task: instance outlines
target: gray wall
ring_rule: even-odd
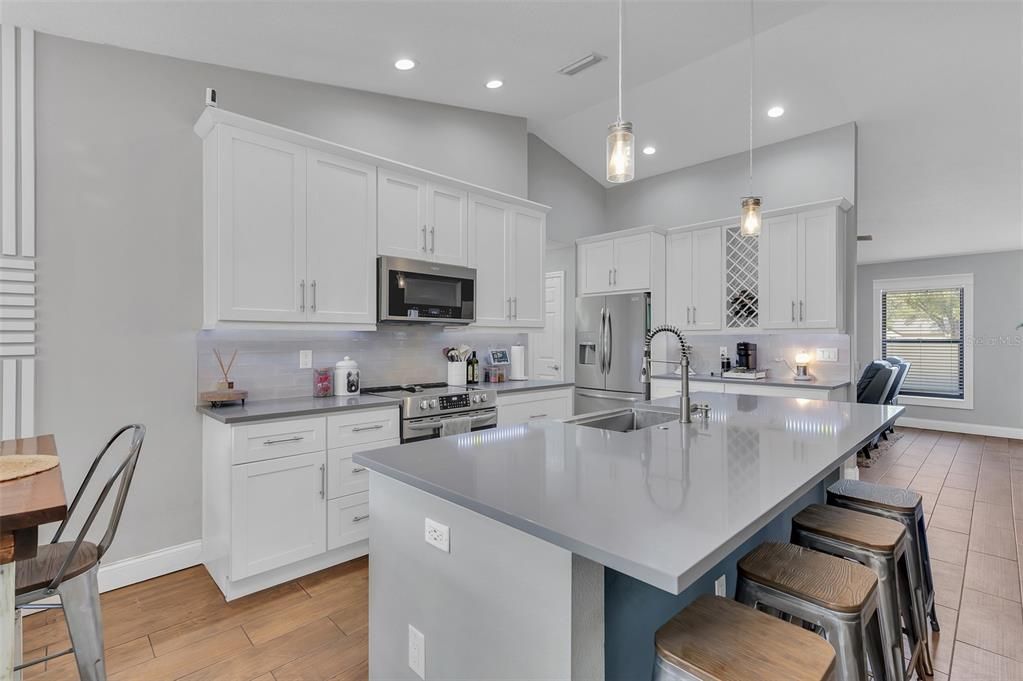
[[[37,431],[57,434],[69,492],[77,488],[96,449],[113,429],[132,420],[148,424],[149,434],[111,559],[133,556],[200,538],[200,421],[193,409],[196,396],[196,334],[201,322],[201,142],[191,129],[201,111],[205,86],[217,87],[222,107],[518,195],[526,194],[527,157],[525,120],[515,118],[330,87],[76,41],[39,34],[36,44],[38,259],[38,300]]]
[[[607,189],[605,202],[605,231],[644,225],[655,225],[667,228],[738,215],[740,197],[749,194],[747,154],[738,154]],[[754,193],[763,197],[765,211],[844,196],[855,204],[855,124],[850,123],[757,149],[754,153]]]
[[[1008,252],[879,263],[858,266],[858,303],[857,340],[859,369],[871,359],[874,351],[873,282],[879,279],[969,273],[974,274],[974,406],[972,410],[909,406],[907,415],[912,417],[1016,428],[1023,428],[1023,330],[1015,329],[1023,320],[1023,251]]]

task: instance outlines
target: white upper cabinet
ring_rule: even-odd
[[[378,254],[466,266],[468,260],[468,238],[467,195],[464,191],[453,189],[412,176],[379,170]]]
[[[664,244],[663,235],[653,232],[640,232],[596,240],[591,238],[577,243],[577,287],[579,295],[651,290],[653,273],[663,271],[664,257],[663,248]]]
[[[490,198],[473,194],[469,198],[469,230],[472,252],[469,265],[476,268],[476,324],[480,326],[515,327],[542,327],[544,323],[543,302],[545,233],[546,217],[543,213],[518,207]]]
[[[308,154],[307,235],[308,320],[313,321],[370,324],[375,323],[376,200],[376,167],[310,150]]]
[[[667,306],[666,317],[669,323],[689,331],[720,331],[723,305],[723,272],[722,231],[720,226],[698,230],[677,232],[669,235],[667,239],[667,251],[666,296]]]
[[[206,296],[216,295],[216,315],[220,320],[287,322],[305,320],[302,293],[306,276],[306,203],[305,196],[306,150],[301,147],[248,131],[226,128],[220,133],[217,166],[215,170],[220,199],[215,204],[218,233],[207,235],[207,258],[211,247],[216,255],[216,270],[207,273],[207,286],[215,281],[219,296],[208,290]]]
[[[841,329],[845,275],[843,242],[844,238],[844,214],[836,207],[830,206],[766,219],[760,237],[760,275],[761,324],[765,328]]]

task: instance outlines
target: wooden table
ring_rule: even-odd
[[[14,608],[15,596],[15,561],[34,557],[37,551],[39,526],[64,520],[68,512],[60,465],[50,470],[22,478],[0,483],[0,681],[10,681],[14,678],[13,669],[15,654],[21,643],[16,641]],[[53,434],[34,437],[0,442],[0,456],[15,455],[58,455]]]

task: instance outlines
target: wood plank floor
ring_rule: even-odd
[[[111,681],[187,680],[192,681],[353,681],[367,678],[367,610],[368,560],[356,560],[227,604],[203,568],[199,566],[102,595],[108,669]],[[870,468],[859,470],[863,479],[912,488],[923,494],[942,631],[932,636],[937,681],[1023,681],[1023,612],[1019,555],[1023,553],[1023,441],[900,428],[901,438]],[[25,646],[33,657],[67,648],[67,633],[59,610],[29,616],[25,621]],[[68,656],[29,670],[25,679],[77,679],[72,659]]]
[[[860,470],[861,479],[914,489],[922,494],[935,583],[937,610],[942,632],[931,636],[937,681],[1023,681],[1023,613],[1019,556],[1023,554],[1023,441],[900,428],[901,438],[870,468]]]
[[[368,562],[365,557],[226,604],[202,565],[101,595],[109,681],[169,681],[177,679],[192,681],[355,681],[368,679]],[[68,648],[67,629],[59,609],[27,616],[24,621],[24,642],[28,660]],[[25,670],[25,681],[50,681],[79,679],[70,655]]]

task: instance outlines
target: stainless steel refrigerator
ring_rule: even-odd
[[[644,398],[644,387],[640,380],[644,340],[651,323],[649,292],[595,297],[579,297],[576,303],[575,379],[576,383],[575,410],[577,414],[628,407]]]

